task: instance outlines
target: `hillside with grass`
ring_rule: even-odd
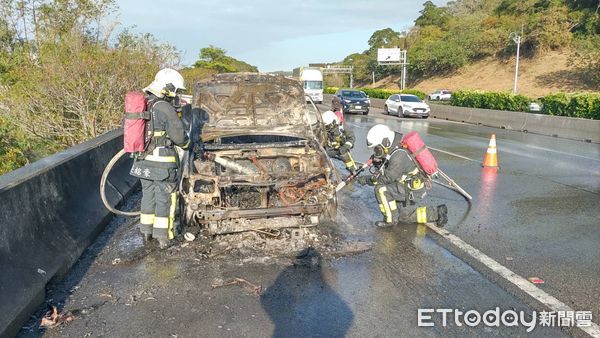
[[[572,51],[550,51],[539,57],[522,59],[519,68],[518,93],[534,98],[558,92],[586,92],[598,91],[598,86],[587,78],[587,74],[572,64]],[[504,59],[488,58],[462,67],[458,70],[448,74],[442,74],[438,76],[431,76],[411,83],[412,88],[428,93],[438,89],[456,89],[477,90],[497,92],[512,91],[514,83],[515,58]],[[400,75],[391,75],[378,80],[375,84],[363,82],[363,86],[369,88],[398,89]]]
[[[354,80],[356,85],[380,88],[398,88],[400,67],[378,65],[376,59],[377,49],[384,47],[398,47],[408,50],[408,87],[428,92],[439,88],[458,89],[473,89],[491,91],[513,91],[516,44],[508,37],[513,32],[522,36],[520,66],[519,93],[534,97],[556,92],[600,91],[600,0],[459,0],[449,2],[447,6],[437,6],[427,0],[412,29],[402,32],[396,32],[389,28],[375,31],[368,42],[370,48],[362,52],[349,55],[339,64],[354,66]],[[379,82],[372,84],[372,73]]]

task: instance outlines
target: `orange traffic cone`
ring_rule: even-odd
[[[483,163],[483,167],[488,167],[497,168],[498,166],[498,161],[496,143],[496,138],[495,134],[492,134],[491,137]]]

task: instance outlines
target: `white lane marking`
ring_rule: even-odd
[[[450,233],[446,230],[438,227],[431,223],[426,223],[427,227],[448,240],[454,245],[517,287],[552,310],[553,311],[574,311],[572,308],[544,291],[538,288],[530,282],[499,263],[462,240],[458,237]],[[600,326],[592,321],[591,326],[579,326],[580,329],[593,337],[600,337]]]
[[[428,128],[433,129],[442,130],[443,128],[436,127],[430,126],[428,126]]]
[[[577,157],[587,159],[589,160],[600,161],[600,159],[598,158],[593,158],[585,156],[575,154],[571,153],[554,150],[540,147],[531,145],[525,145],[529,148],[545,151],[557,153],[565,155]]]
[[[428,147],[429,149],[442,153],[452,156],[467,160],[475,162],[480,163],[480,161],[469,158],[461,155],[435,148],[431,147]]]

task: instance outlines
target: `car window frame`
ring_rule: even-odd
[[[409,96],[414,97],[419,101],[402,101],[402,94],[399,95],[400,98],[400,102],[406,102],[421,103],[424,101],[422,100],[418,97],[418,96],[410,94],[404,94],[405,96]]]

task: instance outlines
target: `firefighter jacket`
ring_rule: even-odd
[[[149,144],[146,150],[135,162],[131,172],[132,175],[137,177],[154,180],[163,180],[170,175],[167,169],[178,168],[179,164],[177,152],[175,148],[176,145],[186,149],[190,141],[183,124],[176,110],[169,102],[157,98],[151,95],[149,99],[149,110],[151,117],[147,130],[148,135],[150,138]]]
[[[377,175],[372,180],[372,184],[383,185],[397,184],[401,188],[408,192],[413,191],[422,191],[425,187],[425,180],[418,167],[405,149],[395,147],[389,154],[387,159],[382,165]]]
[[[334,127],[327,131],[327,148],[334,149],[338,149],[343,146],[347,143],[350,143],[348,148],[352,148],[355,141],[355,137],[352,131],[347,130],[341,126],[336,126],[338,127]]]
[[[377,178],[377,183],[385,185],[397,182],[403,182],[409,175],[418,173],[418,169],[417,167],[408,154],[406,150],[402,149],[396,149],[391,151],[389,158],[380,170],[380,174]]]

